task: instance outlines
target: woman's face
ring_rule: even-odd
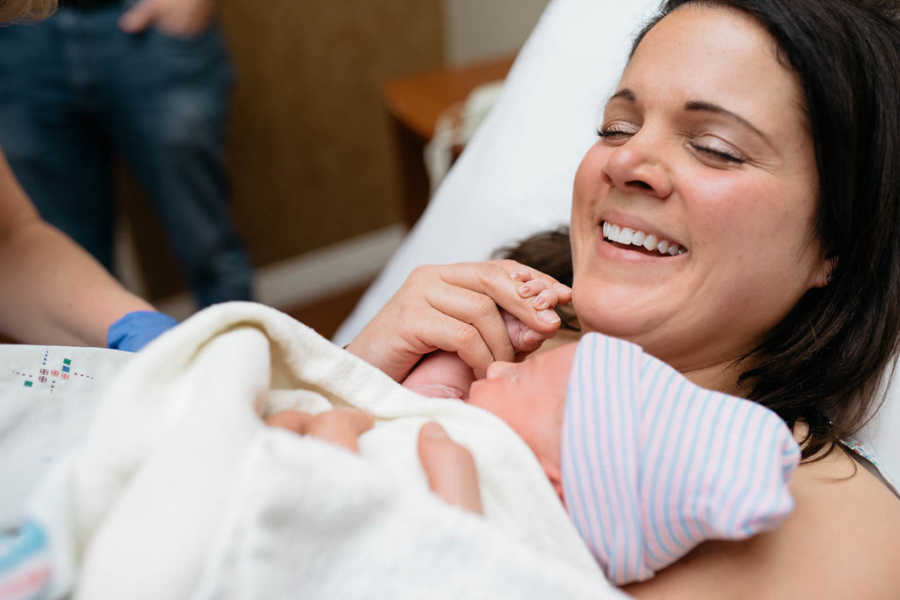
[[[688,5],[667,16],[646,35],[628,64],[616,92],[605,108],[599,141],[587,152],[575,177],[571,229],[574,269],[574,302],[582,327],[632,340],[704,386],[737,392],[728,364],[753,348],[811,287],[824,285],[828,266],[814,232],[818,180],[812,143],[803,114],[803,96],[797,80],[777,59],[775,41],[752,19],[728,8]]]

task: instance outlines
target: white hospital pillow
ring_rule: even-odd
[[[632,39],[659,3],[655,0],[552,0],[518,57],[497,103],[441,185],[418,224],[333,339],[341,345],[348,343],[391,297],[415,266],[487,259],[495,248],[568,222],[573,177],[581,158],[596,138],[597,116],[620,77]]]
[[[538,232],[568,222],[572,183],[580,159],[594,141],[600,110],[620,77],[633,38],[659,6],[660,0],[552,0],[513,66],[500,99],[444,181],[408,238],[335,335],[337,344],[347,344],[392,296],[415,266],[485,259],[497,248]],[[857,437],[873,454],[886,478],[897,488],[900,481],[900,376],[895,376],[882,409]]]
[[[896,364],[896,371],[893,377],[889,382],[884,402],[874,418],[855,436],[865,447],[875,459],[883,476],[892,484],[896,492],[900,493],[900,364]]]

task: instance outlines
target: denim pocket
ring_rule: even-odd
[[[192,47],[201,44],[205,41],[218,34],[218,25],[214,20],[198,33],[190,35],[185,35],[169,32],[158,25],[152,25],[151,30],[153,34],[165,43],[170,44],[175,47],[180,46]]]
[[[150,44],[149,52],[155,59],[157,69],[174,79],[188,79],[199,78],[203,80],[223,80],[227,81],[231,78],[228,55],[219,25],[215,21],[195,36],[184,36],[169,34],[155,25],[148,31]]]

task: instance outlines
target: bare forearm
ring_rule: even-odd
[[[22,342],[47,344],[104,346],[108,326],[126,313],[137,310],[153,310],[148,303],[127,291],[86,252],[63,234],[34,216],[0,238],[0,332]]]

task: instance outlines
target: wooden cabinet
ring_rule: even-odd
[[[452,105],[464,101],[471,91],[481,84],[504,79],[515,57],[505,57],[497,60],[460,67],[431,70],[408,77],[391,79],[384,86],[382,92],[385,106],[390,116],[396,163],[395,168],[399,188],[403,201],[404,220],[410,227],[414,224],[426,207],[430,194],[429,182],[423,160],[424,147],[434,134],[434,127],[440,115]]]

